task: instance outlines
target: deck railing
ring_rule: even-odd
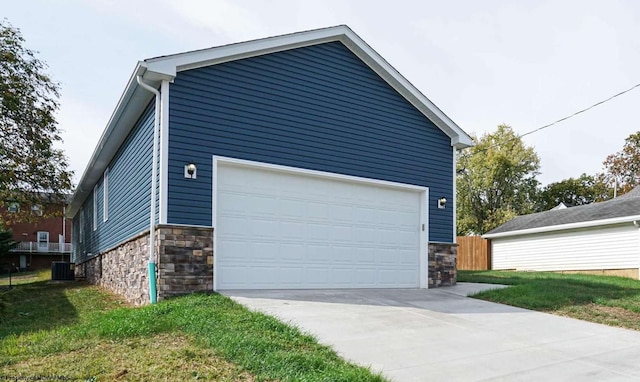
[[[70,253],[72,248],[71,243],[49,243],[27,242],[18,242],[18,244],[15,248],[10,251],[15,252],[42,253]]]

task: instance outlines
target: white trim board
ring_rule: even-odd
[[[583,228],[618,224],[622,223],[640,221],[640,215],[633,215],[622,217],[581,222],[549,226],[539,227],[527,229],[482,235],[483,238],[490,239],[514,236],[548,232]]]
[[[168,149],[169,127],[169,81],[163,80],[161,86],[161,102],[160,135],[159,158],[159,169],[158,173],[159,177],[159,224],[167,224],[168,188]]]
[[[428,267],[429,197],[429,191],[428,187],[412,185],[333,173],[265,163],[218,156],[213,155],[212,158],[212,225],[214,229],[214,264],[213,268],[214,276],[214,281],[213,285],[214,291],[218,291],[218,279],[215,275],[219,272],[215,257],[218,252],[217,227],[217,198],[218,168],[219,164],[223,164],[242,167],[255,168],[260,168],[268,171],[272,171],[299,174],[306,176],[335,179],[349,182],[369,184],[381,187],[410,190],[421,193],[420,204],[420,227],[416,227],[420,231],[419,274],[419,286],[424,289],[428,287]]]

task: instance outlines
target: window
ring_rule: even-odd
[[[8,205],[7,211],[11,213],[15,213],[19,212],[20,208],[19,203],[15,202],[10,202]]]
[[[93,230],[95,231],[97,228],[97,185],[95,185],[93,191],[93,217],[92,222]]]
[[[79,221],[79,242],[81,243],[83,242],[84,234],[84,209],[81,208],[80,212]]]
[[[40,205],[33,205],[31,209],[31,213],[36,216],[41,216],[43,215],[42,208]]]
[[[104,171],[103,178],[103,222],[106,222],[108,219],[108,186],[109,172],[109,168],[108,168]]]
[[[45,231],[38,231],[37,234],[37,248],[38,252],[48,252],[49,250],[49,232]]]

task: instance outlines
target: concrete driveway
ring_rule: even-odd
[[[320,342],[330,345],[345,358],[379,371],[394,381],[469,381],[492,380],[525,381],[640,381],[640,332],[616,328],[467,298],[468,293],[497,286],[462,283],[456,286],[435,289],[365,290],[226,291],[221,292],[252,309],[274,315],[316,336]]]

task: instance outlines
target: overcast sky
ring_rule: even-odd
[[[480,135],[494,130],[498,124],[508,124],[521,134],[556,120],[628,88],[640,82],[640,1],[561,1],[411,1],[339,0],[335,1],[145,0],[88,0],[84,1],[22,0],[3,2],[0,15],[22,31],[27,47],[39,51],[39,58],[49,63],[49,73],[62,87],[61,107],[58,120],[64,132],[64,149],[79,180],[98,140],[138,60],[151,57],[340,24],[349,26],[461,127],[469,133]],[[599,171],[606,156],[620,150],[627,136],[639,130],[640,88],[588,112],[525,138],[527,144],[534,146],[541,159],[540,181],[544,184]]]

